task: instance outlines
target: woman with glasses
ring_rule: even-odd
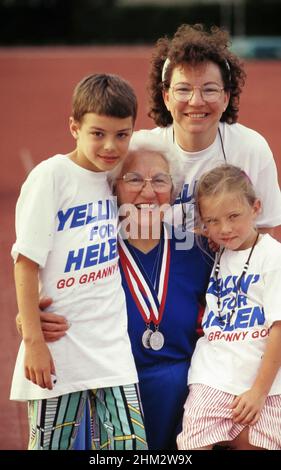
[[[182,210],[178,204],[175,209],[176,223],[182,220],[182,211],[185,215],[185,205],[194,203],[194,194],[196,183],[201,174],[221,164],[228,163],[241,167],[250,177],[263,204],[263,211],[256,222],[260,231],[274,232],[272,228],[281,224],[281,199],[275,163],[270,149],[264,138],[255,131],[237,123],[239,108],[239,99],[245,80],[245,73],[239,59],[229,49],[229,37],[227,32],[214,26],[208,33],[200,23],[195,25],[181,25],[171,40],[166,37],[160,38],[157,42],[153,53],[149,81],[150,108],[149,115],[159,127],[151,131],[163,137],[164,142],[173,144],[177,151],[178,157],[183,165],[185,181],[180,198],[175,202],[182,203]]]
[[[190,360],[197,338],[197,329],[199,307],[204,297],[213,261],[197,247],[192,233],[186,232],[184,237],[178,237],[168,225],[163,223],[164,212],[170,208],[183,182],[181,167],[174,150],[162,142],[162,139],[148,131],[140,131],[133,134],[126,162],[110,174],[110,182],[118,201],[120,222],[119,253],[123,287],[125,291],[128,316],[128,330],[139,379],[140,394],[145,416],[145,426],[149,449],[176,449],[176,436],[180,432],[184,404],[187,392],[187,374]],[[42,326],[46,340],[55,341],[67,332],[67,326],[61,318],[52,313],[42,313]],[[92,448],[89,415],[80,426],[76,448]]]

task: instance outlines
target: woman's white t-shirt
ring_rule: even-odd
[[[217,166],[227,163],[237,166],[244,170],[251,180],[255,189],[257,196],[261,199],[262,205],[262,211],[257,220],[258,227],[274,227],[281,224],[281,196],[276,167],[272,153],[265,139],[257,132],[238,123],[233,124],[221,123],[219,125],[222,140],[222,144],[218,133],[214,142],[207,148],[198,152],[188,152],[183,150],[174,140],[173,129],[173,125],[163,128],[155,128],[150,131],[159,134],[167,143],[176,145],[178,157],[182,165],[185,181],[181,195],[181,201],[187,205],[193,206],[196,183],[202,174]],[[178,203],[180,202],[178,198],[174,209],[175,225],[181,224],[182,211]],[[225,153],[226,161],[224,158],[223,147]]]

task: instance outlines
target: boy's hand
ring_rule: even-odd
[[[25,377],[29,380],[43,388],[47,388],[52,391],[53,386],[51,378],[51,374],[55,375],[55,368],[53,360],[50,352],[46,344],[43,339],[41,340],[34,341],[25,344],[25,358],[24,363],[25,373]]]

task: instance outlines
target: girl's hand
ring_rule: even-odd
[[[38,385],[42,388],[47,388],[52,391],[53,386],[51,378],[51,374],[55,375],[55,368],[53,360],[50,352],[46,344],[43,339],[41,340],[34,341],[25,344],[25,357],[24,361],[25,377],[29,380]]]
[[[232,415],[234,422],[246,425],[254,425],[258,420],[260,416],[261,411],[264,405],[267,396],[262,394],[256,389],[253,388],[236,397],[230,407],[233,410]]]

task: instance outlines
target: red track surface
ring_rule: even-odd
[[[74,85],[85,75],[96,72],[106,72],[119,74],[131,82],[137,93],[139,101],[139,115],[136,128],[153,127],[153,123],[146,115],[146,82],[151,49],[142,47],[126,48],[121,47],[101,48],[68,48],[0,49],[0,82],[1,124],[0,155],[2,165],[0,175],[0,203],[2,221],[0,235],[0,278],[1,292],[0,301],[1,323],[0,336],[1,346],[0,353],[1,375],[0,404],[1,413],[0,432],[0,449],[25,449],[27,440],[26,411],[25,404],[8,401],[11,377],[19,341],[14,322],[16,307],[10,252],[11,245],[14,239],[14,205],[21,185],[30,166],[56,153],[65,153],[73,148],[73,142],[68,130],[68,118],[70,111],[70,99]],[[240,122],[261,132],[268,141],[273,151],[281,178],[280,123],[281,95],[280,91],[281,75],[281,61],[274,62],[247,62],[246,67],[248,77],[241,103]]]

